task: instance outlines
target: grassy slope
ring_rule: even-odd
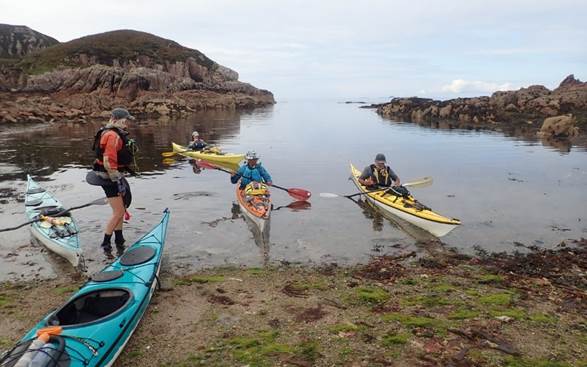
[[[135,60],[139,56],[148,56],[156,63],[183,61],[190,57],[195,58],[199,64],[211,69],[216,63],[199,51],[182,46],[175,42],[148,33],[129,30],[118,30],[84,37],[50,47],[39,52],[24,57],[18,65],[26,72],[30,74],[37,74],[49,71],[61,66],[78,66],[76,56],[83,54],[97,58],[98,63],[112,66],[114,58],[122,62],[126,60]]]

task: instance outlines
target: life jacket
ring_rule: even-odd
[[[205,141],[201,140],[197,140],[199,141],[193,141],[191,145],[190,146],[192,150],[197,151],[201,151],[205,149],[207,145]]]
[[[245,195],[250,196],[255,196],[266,195],[269,193],[267,185],[257,182],[252,182],[245,186]]]
[[[380,170],[373,164],[370,165],[375,180],[375,184],[379,186],[391,186],[392,181],[390,173],[389,168],[388,166],[385,166],[384,170]]]
[[[119,166],[130,166],[134,159],[134,153],[138,150],[136,144],[134,140],[128,138],[128,134],[124,132],[120,129],[116,127],[103,127],[98,130],[95,136],[93,144],[92,149],[95,153],[97,160],[101,162],[104,154],[104,150],[100,146],[100,141],[103,133],[108,130],[112,130],[119,136],[123,143],[121,149],[117,153],[117,161]],[[104,165],[98,164],[100,166]]]

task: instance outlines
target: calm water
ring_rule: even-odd
[[[348,179],[350,161],[361,167],[370,163],[376,152],[384,152],[392,166],[404,182],[424,176],[433,176],[434,184],[430,187],[411,190],[418,199],[440,213],[461,219],[464,224],[442,239],[448,245],[470,253],[475,245],[494,251],[514,249],[514,242],[550,247],[565,239],[587,237],[587,152],[584,143],[573,147],[544,145],[529,135],[523,139],[511,136],[513,132],[491,132],[456,129],[445,126],[426,127],[382,119],[372,110],[360,109],[355,105],[320,102],[293,102],[245,113],[224,112],[200,114],[176,121],[145,121],[132,131],[141,147],[138,163],[143,176],[129,179],[135,196],[131,210],[133,217],[124,231],[129,244],[157,222],[163,209],[168,206],[172,212],[165,258],[167,268],[179,272],[215,265],[240,264],[256,266],[283,261],[295,263],[359,263],[375,253],[422,249],[419,245],[429,237],[423,232],[384,220],[371,210],[346,199],[318,197],[320,192],[355,193],[354,187]],[[86,203],[103,195],[101,189],[84,183],[84,178],[92,158],[90,148],[97,124],[20,127],[0,127],[0,220],[2,228],[24,222],[23,194],[27,172],[39,180],[68,207]],[[193,129],[199,130],[206,140],[221,145],[226,151],[239,152],[255,149],[279,186],[307,188],[312,191],[311,207],[304,210],[281,209],[273,213],[268,241],[260,241],[233,208],[234,190],[226,173],[207,170],[196,176],[187,161],[181,159],[163,162],[161,153],[169,150],[170,142],[185,143]],[[63,260],[50,254],[32,240],[28,230],[24,228],[0,236],[0,280],[36,276],[47,277],[71,269]],[[110,213],[109,206],[96,206],[74,212],[81,228],[81,239],[91,272],[105,265],[99,249],[103,226]],[[287,205],[292,201],[285,192],[273,190],[275,207]]]

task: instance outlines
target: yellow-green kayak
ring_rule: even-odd
[[[237,166],[240,162],[244,160],[245,156],[244,154],[220,153],[215,152],[197,151],[189,150],[188,148],[172,142],[172,147],[174,152],[190,158],[199,159],[207,161],[213,163],[218,163],[233,166]]]

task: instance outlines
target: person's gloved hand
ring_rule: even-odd
[[[117,185],[118,191],[120,196],[124,196],[126,192],[126,186],[124,183],[122,178],[117,181]]]
[[[113,182],[117,182],[121,180],[123,177],[123,176],[118,170],[108,171],[108,175]]]

